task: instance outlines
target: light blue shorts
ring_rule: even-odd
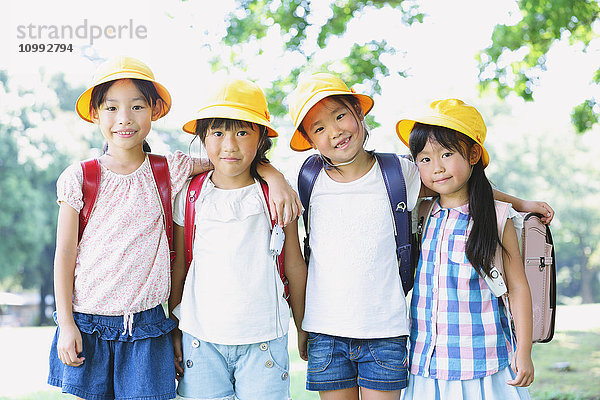
[[[178,385],[177,394],[183,398],[208,400],[223,399],[227,400],[236,398],[242,400],[260,399],[265,400],[286,400],[290,399],[289,384],[289,358],[287,346],[287,335],[281,338],[259,343],[244,345],[221,345],[203,341],[183,332],[182,344],[183,350],[183,362],[184,374]]]

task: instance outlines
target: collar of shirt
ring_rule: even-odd
[[[458,207],[452,208],[449,210],[454,210],[460,213],[468,216],[469,214],[469,203],[464,204]],[[431,212],[431,216],[435,216],[439,213],[444,209],[439,203],[439,198],[437,198]]]

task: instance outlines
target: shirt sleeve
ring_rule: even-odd
[[[175,198],[173,209],[173,219],[176,224],[180,226],[184,226],[185,218],[185,212],[186,198],[189,185],[189,179],[184,185],[184,187],[177,194]]]
[[[83,196],[82,192],[83,176],[83,172],[80,164],[78,162],[77,164],[73,164],[65,169],[59,177],[57,181],[57,202],[59,205],[64,202],[70,206],[78,212],[80,212],[83,207]]]
[[[176,151],[175,153],[167,154],[166,156],[170,174],[171,181],[172,199],[181,191],[187,179],[191,175],[193,168],[193,161],[191,157],[180,151]]]
[[[421,187],[421,181],[419,172],[416,164],[412,161],[400,155],[398,155],[401,165],[403,175],[407,192],[407,206],[409,211],[412,211],[414,209],[418,199]]]
[[[517,236],[520,241],[521,236],[521,232],[523,228],[524,217],[511,206],[508,209],[507,218],[512,220],[514,226],[517,234]]]

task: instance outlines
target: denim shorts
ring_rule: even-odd
[[[50,363],[48,384],[62,388],[63,393],[68,393],[89,400],[128,399],[163,400],[175,398],[175,372],[173,348],[170,332],[176,325],[174,321],[166,318],[163,307],[159,305],[152,309],[133,314],[133,323],[124,330],[124,316],[103,316],[73,312],[73,316],[82,336],[83,351],[79,355],[86,358],[81,366],[73,367],[64,365],[57,356],[57,342],[60,328],[57,327],[50,353]]]
[[[223,345],[202,341],[183,331],[182,341],[184,374],[178,385],[177,394],[183,398],[202,399],[217,399],[221,400],[238,399],[285,400],[290,399],[289,384],[289,357],[287,347],[287,334],[281,338],[263,342],[245,345]]]
[[[308,342],[308,360],[306,390],[315,391],[324,391],[345,389],[357,386],[380,391],[393,391],[402,389],[407,386],[407,336],[376,339],[353,339],[322,334],[309,333]]]

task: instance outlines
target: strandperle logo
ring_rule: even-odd
[[[84,19],[82,24],[78,25],[40,25],[36,24],[20,25],[16,26],[17,34],[17,39],[53,40],[80,39],[87,39],[92,46],[94,41],[102,38],[109,39],[146,39],[148,31],[146,25],[136,25],[132,19],[129,19],[128,24],[112,25],[103,25],[88,24],[88,19]]]

